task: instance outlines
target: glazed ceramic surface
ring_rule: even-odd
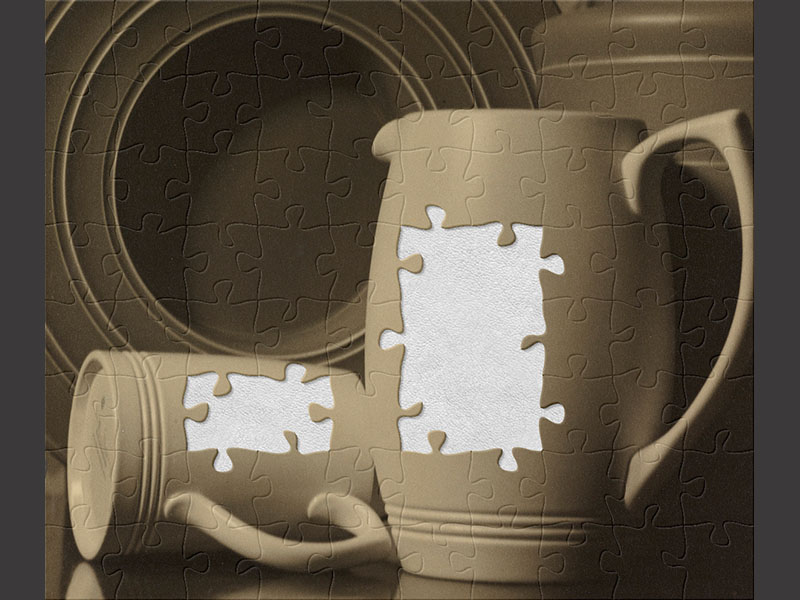
[[[536,298],[531,277],[510,278],[507,287],[529,289],[529,303],[541,302],[546,329],[513,340],[522,353],[540,342],[545,349],[540,407],[563,406],[563,419],[539,420],[541,447],[513,448],[517,470],[500,469],[500,449],[450,453],[446,438],[467,415],[453,406],[450,419],[430,428],[431,453],[407,452],[401,432],[372,451],[399,556],[407,570],[440,577],[527,581],[548,578],[547,557],[555,548],[565,557],[572,582],[602,578],[597,555],[612,522],[606,503],[612,497],[633,505],[665,466],[671,448],[679,448],[682,432],[713,414],[710,398],[724,367],[716,367],[682,422],[669,429],[661,413],[677,396],[679,308],[680,277],[662,267],[662,254],[670,249],[654,242],[652,226],[663,221],[659,154],[697,139],[715,144],[730,162],[743,222],[752,222],[752,172],[748,123],[743,114],[731,110],[664,130],[641,142],[645,125],[641,121],[559,111],[472,110],[423,112],[387,124],[376,137],[372,151],[390,163],[376,237],[371,270],[372,288],[367,313],[365,394],[396,404],[390,419],[413,419],[425,411],[427,395],[421,393],[416,405],[396,402],[407,379],[422,375],[402,369],[405,357],[418,350],[412,346],[380,347],[386,330],[403,333],[405,301],[399,280],[402,270],[424,274],[426,260],[436,260],[435,254],[398,258],[398,245],[405,229],[430,229],[428,206],[444,209],[443,228],[477,228],[499,223],[496,245],[517,244],[514,224],[541,227],[541,257],[559,256],[564,272],[541,271],[542,298]],[[722,353],[729,358],[740,349],[752,300],[751,230],[743,228],[744,265],[735,322]],[[497,400],[484,403],[486,426],[515,417],[508,404]],[[449,360],[448,331],[432,330],[433,344],[441,344],[443,369]],[[586,544],[568,544],[571,531],[592,531]],[[496,378],[515,377],[515,372],[501,372]],[[472,258],[465,252],[463,261],[468,269]],[[487,376],[476,364],[475,377]],[[508,293],[517,303],[524,294]]]
[[[374,478],[370,470],[357,470],[358,447],[340,447],[341,437],[333,440],[331,451],[299,452],[296,435],[287,436],[290,448],[284,453],[259,452],[244,448],[228,448],[233,467],[221,473],[213,465],[217,450],[188,451],[184,420],[203,421],[209,412],[207,403],[186,409],[183,401],[188,377],[203,373],[219,373],[224,385],[229,371],[282,381],[285,365],[270,359],[247,359],[208,355],[192,358],[184,354],[150,354],[98,351],[87,357],[77,383],[70,426],[68,480],[71,524],[80,553],[88,560],[107,554],[139,554],[149,551],[178,555],[225,547],[243,557],[274,567],[306,572],[330,566],[347,566],[389,557],[393,546],[377,515],[369,506]]]

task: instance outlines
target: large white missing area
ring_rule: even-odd
[[[298,452],[305,453],[329,450],[332,424],[330,419],[317,423],[310,419],[308,407],[311,402],[333,409],[333,398],[328,377],[322,377],[306,383],[300,382],[306,370],[296,363],[287,366],[285,379],[280,381],[264,376],[228,375],[232,390],[224,396],[218,397],[212,393],[218,376],[215,372],[188,377],[184,397],[184,405],[188,408],[205,403],[209,405],[208,417],[200,423],[186,418],[184,423],[188,451],[214,448],[220,450],[213,465],[217,471],[228,471],[233,467],[227,452],[228,448],[241,448],[274,453],[284,453],[291,450],[283,432],[287,430],[297,434]]]
[[[520,349],[523,336],[545,332],[540,271],[544,269],[563,274],[563,262],[559,256],[540,257],[542,227],[514,224],[515,242],[507,246],[497,245],[501,224],[443,229],[444,211],[436,206],[427,208],[433,227],[427,230],[402,227],[398,247],[398,258],[420,253],[424,265],[418,275],[404,270],[399,271],[404,329],[402,335],[386,329],[379,340],[384,349],[399,343],[406,345],[400,383],[400,403],[403,408],[422,401],[424,410],[416,417],[400,419],[399,427],[403,450],[429,453],[428,432],[439,429],[448,435],[442,451],[448,453],[499,448],[503,450],[499,463],[504,470],[515,470],[517,466],[511,451],[513,447],[542,450],[538,420],[545,418],[560,424],[564,418],[564,406],[557,404],[544,409],[540,404],[545,348],[539,343],[524,351]]]

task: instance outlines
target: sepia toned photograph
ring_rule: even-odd
[[[46,598],[746,598],[754,596],[754,5],[745,0],[502,0],[148,1],[76,0],[45,2],[45,594]]]

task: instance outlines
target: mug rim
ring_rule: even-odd
[[[415,117],[421,117],[425,115],[463,113],[467,114],[494,115],[505,117],[513,116],[518,118],[533,116],[544,117],[552,114],[560,118],[552,120],[555,124],[565,119],[576,120],[595,120],[621,122],[640,123],[644,124],[644,120],[630,116],[620,116],[607,113],[603,113],[581,110],[571,110],[567,109],[561,110],[550,108],[458,108],[438,109],[414,111],[397,118],[398,121],[403,120],[413,121]]]
[[[468,133],[462,128],[467,118],[474,118],[473,140],[463,139],[459,142],[470,146],[457,146],[464,149],[474,148],[475,140],[485,138],[492,133],[492,129],[505,131],[509,137],[526,136],[537,133],[541,141],[541,150],[557,148],[550,147],[555,140],[558,147],[570,144],[588,148],[591,144],[604,143],[607,150],[626,152],[634,148],[646,134],[652,133],[643,119],[586,111],[559,110],[550,108],[449,108],[410,112],[384,124],[373,139],[372,154],[380,160],[389,161],[392,154],[403,149],[400,140],[409,137],[420,136],[429,144],[442,146],[447,144],[440,139],[432,140],[431,128],[449,129],[462,138]],[[600,142],[597,138],[601,135],[611,141]],[[550,127],[541,124],[549,122]]]

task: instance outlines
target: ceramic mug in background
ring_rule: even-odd
[[[752,311],[753,241],[752,132],[741,111],[720,112],[672,126],[643,139],[646,125],[637,120],[582,113],[530,110],[456,110],[419,113],[388,123],[375,138],[372,152],[390,163],[373,251],[365,347],[366,375],[363,394],[390,407],[384,418],[398,424],[400,435],[373,446],[377,474],[401,564],[407,571],[437,577],[483,581],[564,581],[593,590],[608,575],[600,570],[600,552],[614,547],[609,497],[631,506],[646,496],[647,484],[658,481],[687,428],[702,427],[723,404],[713,396],[728,363],[740,349]],[[653,238],[653,226],[663,221],[660,155],[697,141],[711,143],[728,162],[736,191],[742,246],[742,273],[734,318],[718,361],[683,417],[671,427],[664,425],[662,411],[676,400],[680,366],[680,275],[664,269],[661,256],[671,250]],[[523,319],[539,306],[545,327],[534,326],[512,339],[497,338],[496,351],[507,341],[514,361],[527,352],[543,352],[540,407],[536,382],[516,385],[527,373],[520,367],[487,373],[474,349],[493,336],[494,321],[456,343],[453,328],[487,306],[473,301],[484,293],[478,282],[465,296],[466,310],[455,300],[471,270],[483,268],[487,288],[504,285],[507,292],[492,296],[488,320]],[[533,261],[561,260],[540,274],[513,252],[535,237]],[[425,232],[435,233],[442,242],[406,256],[398,251]],[[441,312],[412,338],[407,315],[423,315],[439,302]],[[507,437],[527,428],[530,444],[509,448]],[[488,254],[508,252],[513,264],[484,262],[480,247]],[[436,272],[442,279],[425,292],[411,285]],[[433,452],[421,449],[406,437],[426,432]],[[533,403],[538,411],[520,429],[523,413]],[[492,280],[499,267],[512,274],[507,280]],[[495,356],[491,343],[481,350],[487,362]],[[389,348],[387,337],[402,335],[402,343]],[[498,398],[495,389],[510,390]]]
[[[391,541],[377,513],[369,505],[373,483],[372,470],[357,470],[358,448],[345,446],[340,434],[333,433],[330,451],[303,453],[296,436],[287,435],[289,452],[265,452],[235,448],[228,450],[234,467],[222,473],[213,467],[216,450],[189,451],[184,425],[186,419],[201,421],[207,416],[207,405],[184,406],[188,377],[210,372],[219,374],[217,393],[224,393],[228,374],[235,373],[283,381],[287,362],[269,358],[106,351],[95,351],[86,358],[76,384],[70,423],[68,466],[68,491],[71,521],[77,546],[85,560],[92,560],[110,554],[127,555],[149,550],[187,555],[223,547],[261,564],[305,573],[327,567],[346,567],[391,556]]]

